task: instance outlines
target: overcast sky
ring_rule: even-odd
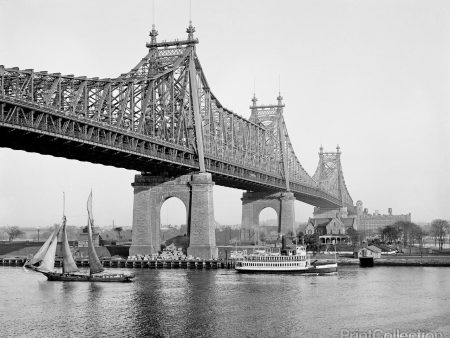
[[[298,1],[229,1],[193,0],[191,15],[200,42],[197,51],[210,86],[223,105],[247,118],[255,80],[258,103],[276,103],[280,77],[285,106],[284,116],[295,151],[305,169],[312,175],[317,165],[320,144],[328,151],[334,151],[337,144],[341,147],[344,176],[353,201],[362,200],[371,213],[376,209],[385,214],[390,206],[395,213],[412,213],[412,221],[430,221],[435,218],[450,218],[450,1],[340,1],[334,0]],[[154,17],[160,40],[183,39],[189,19],[189,1],[155,1],[154,16],[151,1],[70,1],[0,0],[0,64],[10,67],[28,68],[92,77],[115,77],[133,68],[147,52],[145,45]],[[0,225],[46,226],[59,221],[62,213],[62,190],[66,193],[66,211],[70,224],[81,225],[86,222],[85,202],[92,186],[94,194],[94,214],[98,225],[131,225],[133,194],[130,184],[136,172],[60,158],[0,148]],[[241,222],[241,190],[214,187],[215,219],[222,224],[236,224]],[[163,223],[183,223],[185,213],[179,200],[164,204]],[[306,221],[312,214],[312,206],[296,202],[296,221]],[[273,211],[264,213],[261,218],[275,218]]]

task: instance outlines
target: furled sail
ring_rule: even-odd
[[[33,265],[42,261],[47,251],[54,236],[59,229],[57,228],[55,228],[51,235],[48,238],[38,251],[29,262],[29,265]]]
[[[38,268],[39,270],[44,271],[54,271],[55,257],[57,245],[57,237],[59,230],[59,226],[57,226],[57,232],[55,228],[55,230],[54,234],[53,234],[51,243],[41,263]]]
[[[97,273],[104,271],[104,268],[97,255],[95,249],[93,242],[92,235],[93,220],[92,211],[92,190],[91,192],[88,199],[87,205],[87,209],[89,218],[88,227],[88,249],[89,257],[90,273],[91,275]]]
[[[66,218],[64,215],[63,220],[62,250],[63,260],[63,273],[69,273],[78,271],[78,268],[74,260],[69,246],[66,229]]]

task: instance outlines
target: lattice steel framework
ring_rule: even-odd
[[[195,47],[198,41],[193,34],[195,30],[190,23],[187,40],[166,42],[156,42],[157,33],[154,26],[150,34],[151,40],[147,45],[149,52],[131,71],[113,79],[104,79],[80,77],[0,66],[0,125],[3,129],[0,136],[0,146],[33,151],[154,173],[164,171],[174,176],[195,170],[212,172],[215,183],[247,190],[277,191],[290,189],[298,199],[317,206],[339,206],[341,202],[340,195],[326,185],[320,185],[305,172],[295,154],[282,115],[283,104],[272,106],[253,106],[250,121],[225,108],[211,91],[198,58]],[[30,135],[38,135],[37,138],[26,138]]]
[[[348,191],[344,178],[341,162],[341,153],[340,148],[338,145],[335,152],[323,152],[323,147],[320,147],[319,158],[319,162],[316,170],[313,179],[318,182],[321,188],[330,192],[341,200],[343,206],[353,206],[353,201]]]
[[[250,121],[261,125],[267,132],[267,138],[266,142],[277,162],[281,164],[280,171],[285,180],[286,190],[290,192],[290,182],[300,182],[305,185],[312,186],[317,186],[317,182],[314,181],[303,168],[295,153],[289,137],[287,129],[283,116],[283,110],[284,106],[281,95],[277,97],[278,105],[257,105],[257,100],[255,95],[252,100],[253,104],[250,108],[251,112]]]

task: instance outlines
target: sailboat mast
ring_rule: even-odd
[[[63,246],[64,248],[65,241],[64,241],[67,236],[66,235],[66,225],[65,208],[65,193],[63,190],[63,207],[62,211],[63,211],[62,217],[63,223],[63,239],[62,237]],[[65,261],[63,257],[62,267],[63,273],[65,270]],[[66,249],[65,247],[64,249]],[[63,251],[64,253],[64,250]]]
[[[87,205],[88,217],[88,247],[89,259],[90,271],[90,275],[104,271],[103,266],[98,257],[96,253],[92,237],[93,233],[93,224],[92,201],[92,189],[88,199]]]
[[[69,273],[78,271],[78,268],[72,255],[69,244],[68,239],[66,226],[67,220],[65,214],[65,194],[63,191],[63,213],[62,236],[62,249],[63,263],[62,269],[63,273]]]

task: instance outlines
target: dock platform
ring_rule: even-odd
[[[100,259],[104,267],[111,268],[154,269],[230,269],[234,268],[235,262],[232,260],[163,260],[159,259],[155,260],[139,260],[117,259]],[[0,259],[0,266],[23,266],[27,258],[13,257],[11,258],[5,257]],[[88,259],[76,259],[75,261],[78,267],[88,267],[89,263]],[[55,259],[55,267],[62,267],[62,259]]]

